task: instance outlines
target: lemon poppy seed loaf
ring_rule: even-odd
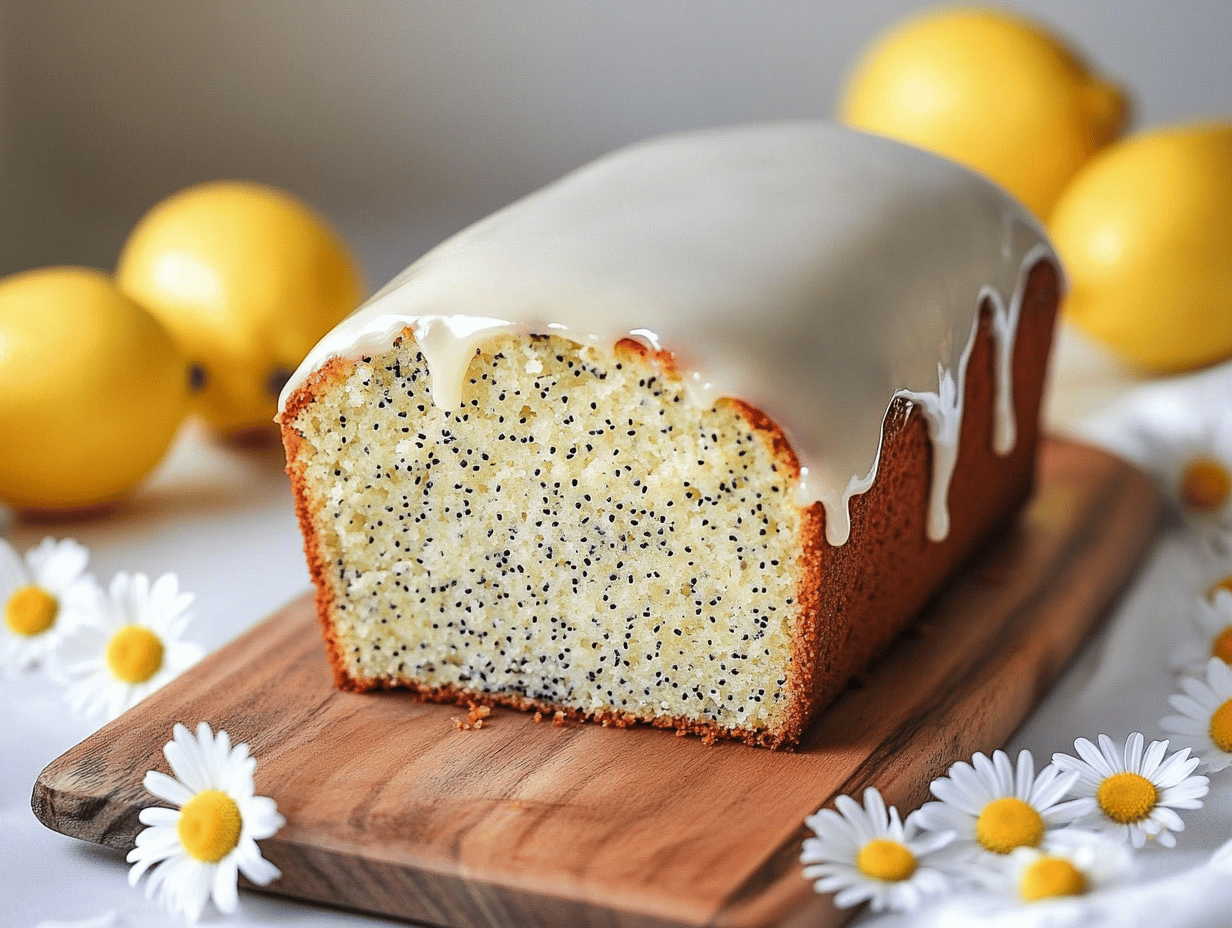
[[[532,708],[616,724],[641,722],[772,747],[792,746],[815,715],[888,642],[1029,492],[1044,371],[1060,284],[1056,260],[1035,220],[1006,194],[963,168],[906,146],[819,122],[788,122],[687,133],[644,142],[605,157],[457,234],[412,265],[319,344],[286,386],[280,416],[296,504],[336,682],[350,691],[405,686],[431,699]]]

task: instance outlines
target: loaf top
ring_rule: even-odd
[[[957,164],[897,142],[815,120],[739,126],[664,136],[617,150],[466,228],[413,263],[315,346],[283,390],[280,405],[330,358],[380,354],[409,325],[431,371],[433,398],[446,411],[460,407],[465,370],[479,342],[502,333],[554,333],[609,349],[627,336],[671,353],[692,397],[707,407],[720,396],[738,397],[760,408],[784,430],[801,464],[799,501],[824,503],[829,543],[842,544],[849,533],[848,500],[875,479],[884,415],[896,395],[914,400],[929,419],[935,461],[928,533],[939,540],[949,531],[945,501],[961,418],[965,364],[985,297],[993,304],[998,363],[997,450],[1007,454],[1014,444],[1010,360],[1026,272],[1040,258],[1056,259],[1039,225],[1029,212],[995,185]]]

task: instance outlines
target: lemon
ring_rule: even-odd
[[[1056,206],[1049,228],[1068,273],[1070,292],[1064,304],[1067,318],[1131,366],[1147,374],[1179,372],[1232,356],[1232,122],[1212,122],[1151,130],[1115,144],[1090,163],[1072,182]]]
[[[154,206],[134,228],[124,246],[116,269],[120,288],[155,314],[179,341],[204,376],[196,408],[216,429],[231,435],[272,428],[279,390],[315,342],[361,302],[362,288],[356,264],[343,242],[321,217],[297,199],[277,189],[249,182],[217,181],[182,190]]]
[[[54,267],[23,272],[0,280],[0,498],[16,508],[42,510],[87,508],[116,500],[137,484],[159,462],[188,411],[190,400],[188,364],[170,336],[153,316],[119,292],[110,276],[86,268]]]
[[[993,179],[1024,203],[1039,219],[1046,219],[1066,183],[1089,158],[1121,134],[1128,106],[1121,90],[1093,74],[1068,45],[1038,25],[1004,12],[962,8],[933,11],[902,21],[871,44],[850,74],[840,102],[840,118],[847,124],[908,142],[963,163]]]

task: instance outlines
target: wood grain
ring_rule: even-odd
[[[798,862],[804,817],[840,793],[856,794],[870,784],[905,811],[925,800],[928,782],[956,760],[1000,746],[1043,695],[1119,592],[1154,534],[1162,504],[1150,482],[1126,465],[1094,449],[1053,440],[1044,443],[1038,492],[1013,525],[922,616],[910,632],[818,720],[794,754],[726,742],[711,746],[663,730],[538,722],[525,714],[497,709],[478,732],[454,727],[465,710],[420,702],[404,693],[348,694],[335,690],[309,596],[300,598],[51,764],[35,784],[32,805],[42,823],[65,834],[123,849],[134,844],[140,808],[155,801],[140,786],[146,769],[167,769],[160,751],[175,722],[208,722],[253,748],[258,793],[274,797],[288,825],[262,848],[285,874],[270,892],[437,925],[667,928],[673,926],[835,925],[846,918],[802,879]]]

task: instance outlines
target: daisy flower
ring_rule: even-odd
[[[1167,404],[1158,408],[1141,435],[1146,468],[1154,474],[1164,492],[1188,523],[1209,538],[1232,527],[1232,416],[1222,413],[1215,418],[1195,416],[1192,410],[1173,403],[1175,410]]]
[[[192,594],[179,591],[177,577],[172,573],[164,574],[151,584],[147,575],[120,573],[113,578],[109,590],[92,617],[72,630],[63,643],[56,673],[69,685],[64,696],[76,714],[112,720],[199,660],[204,652],[198,644],[179,640],[191,618]]]
[[[978,857],[982,852],[1004,855],[1019,847],[1038,847],[1049,829],[1068,824],[1080,809],[1075,803],[1062,801],[1078,778],[1076,773],[1064,774],[1051,764],[1035,775],[1032,752],[1024,750],[1019,753],[1016,772],[1005,752],[998,750],[989,758],[981,753],[975,753],[972,764],[960,761],[951,766],[946,777],[936,778],[929,787],[938,801],[926,803],[917,813],[922,827],[930,832],[952,831],[957,835],[953,850]]]
[[[1190,614],[1197,633],[1188,638],[1177,647],[1170,660],[1174,668],[1193,675],[1199,675],[1204,672],[1210,657],[1218,657],[1226,663],[1232,664],[1232,590],[1217,585],[1208,598],[1196,598]]]
[[[1122,842],[1079,829],[1063,828],[1049,833],[1039,847],[1019,847],[990,865],[979,867],[973,876],[986,887],[1022,904],[1081,896],[1127,882],[1134,873],[1133,852]]]
[[[1208,545],[1199,544],[1188,546],[1186,555],[1196,570],[1193,582],[1202,596],[1213,600],[1220,589],[1232,592],[1232,552],[1227,551],[1228,545]],[[1228,535],[1228,540],[1232,542],[1232,535]]]
[[[5,606],[5,622],[0,635],[0,660],[9,672],[25,669],[35,664],[45,663],[57,650],[65,635],[92,609],[97,593],[96,582],[85,570],[89,557],[87,549],[71,539],[57,541],[48,537],[22,559],[5,541],[0,540],[0,600]]]
[[[816,881],[813,887],[820,893],[836,892],[834,904],[843,909],[868,900],[872,911],[913,909],[925,896],[947,891],[951,882],[940,865],[945,861],[939,853],[954,837],[947,833],[921,834],[913,816],[902,822],[895,807],[887,808],[878,790],[871,787],[864,792],[864,808],[847,795],[840,796],[834,801],[838,811],[824,809],[805,820],[818,837],[804,840],[801,857],[805,877]]]
[[[1165,758],[1169,741],[1155,741],[1143,752],[1143,734],[1135,732],[1128,737],[1122,753],[1106,735],[1099,734],[1099,748],[1086,739],[1075,740],[1075,747],[1081,759],[1064,754],[1053,754],[1053,764],[1062,770],[1080,774],[1073,791],[1080,797],[1081,813],[1075,824],[1119,837],[1141,848],[1148,838],[1166,847],[1174,847],[1177,842],[1173,833],[1183,830],[1184,823],[1174,809],[1196,809],[1203,805],[1201,799],[1208,791],[1208,777],[1190,775],[1200,762],[1187,747]]]
[[[1220,771],[1232,764],[1232,668],[1220,658],[1211,657],[1206,668],[1205,682],[1199,679],[1183,678],[1179,683],[1185,694],[1172,695],[1168,701],[1182,715],[1165,717],[1160,722],[1162,729],[1182,736],[1182,743],[1189,746],[1210,771]]]
[[[143,786],[156,797],[176,805],[178,809],[151,807],[141,810],[139,820],[148,827],[138,834],[135,847],[126,858],[133,865],[127,878],[134,887],[149,867],[155,867],[146,886],[147,899],[157,893],[161,908],[196,922],[210,896],[221,913],[232,914],[238,906],[237,870],[255,884],[264,885],[281,876],[280,870],[263,857],[255,841],[272,836],[286,823],[272,799],[253,795],[256,760],[249,756],[247,743],[232,748],[228,734],[220,730],[216,737],[207,723],[199,724],[195,738],[182,724],[174,727],[173,740],[163,748],[174,777],[153,770],[146,773]]]

